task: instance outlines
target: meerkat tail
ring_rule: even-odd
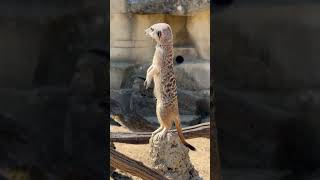
[[[176,130],[177,128],[178,135],[182,143],[191,150],[194,151],[196,151],[196,148],[191,145],[187,142],[186,141],[183,135],[181,126],[180,125],[180,118],[175,118],[174,123],[175,121]]]

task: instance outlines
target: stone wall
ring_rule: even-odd
[[[172,26],[174,38],[174,45],[178,48],[186,48],[191,47],[196,48],[196,52],[190,53],[194,56],[202,59],[209,60],[210,56],[210,11],[209,9],[198,12],[193,12],[186,16],[180,16],[169,14],[135,14],[128,11],[128,5],[126,0],[117,1],[113,0],[111,4],[110,12],[111,16],[110,28],[111,61],[119,60],[126,61],[131,60],[135,62],[147,62],[152,59],[154,48],[154,44],[144,33],[145,29],[153,24],[161,22],[166,22]]]
[[[192,16],[188,17],[187,22],[187,30],[196,48],[198,53],[201,58],[206,60],[210,60],[210,11],[205,11],[197,13],[196,13]]]
[[[150,64],[152,60],[155,46],[151,39],[144,34],[145,29],[155,23],[164,22],[170,24],[173,30],[174,40],[174,51],[175,57],[182,56],[184,61],[181,67],[177,66],[177,71],[182,73],[187,72],[190,76],[190,78],[195,79],[195,84],[201,84],[196,89],[209,89],[210,71],[209,65],[210,59],[210,10],[208,2],[204,2],[199,7],[190,5],[188,13],[177,15],[175,9],[171,7],[172,11],[166,10],[167,6],[163,6],[164,9],[157,7],[157,11],[148,12],[157,4],[143,1],[111,0],[110,24],[111,30],[110,34],[111,58],[111,73],[110,71],[111,80],[110,85],[111,89],[119,89],[124,80],[126,69],[134,64]],[[186,1],[184,6],[193,1]],[[180,6],[177,4],[173,7]]]

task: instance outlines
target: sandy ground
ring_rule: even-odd
[[[191,151],[189,153],[191,161],[195,168],[199,173],[200,176],[205,180],[210,180],[210,140],[206,138],[196,138],[192,139],[187,139],[187,141],[195,147],[198,149],[195,152]],[[116,149],[120,152],[134,159],[142,162],[146,165],[150,167],[150,162],[148,158],[149,156],[149,146],[148,144],[140,145],[126,144],[120,143],[115,143]],[[115,126],[111,126],[110,130],[112,131],[110,132],[125,132],[128,131],[124,128]],[[123,174],[127,175],[129,175],[124,173],[120,172]],[[140,179],[138,178],[132,178],[135,179]]]

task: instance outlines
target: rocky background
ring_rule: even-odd
[[[156,102],[153,93],[153,87],[146,91],[143,85],[147,69],[151,65],[154,52],[155,45],[151,38],[145,36],[144,30],[154,24],[161,22],[166,22],[172,27],[174,36],[174,60],[176,73],[180,112],[183,126],[194,125],[203,122],[209,121],[210,103],[210,29],[210,1],[205,0],[181,1],[169,1],[121,0],[113,0],[109,2],[111,6],[110,17],[110,86],[110,97],[121,110],[120,114],[125,116],[122,121],[126,121],[127,127],[131,123],[132,129],[138,130],[137,126],[141,124],[140,129],[144,129],[144,123],[136,123],[139,118],[152,124],[157,127],[158,122],[156,117],[155,106]],[[119,111],[111,110],[111,116],[119,114]]]
[[[320,25],[318,20],[320,16],[319,5],[310,1],[297,1],[293,2],[275,1],[248,1],[237,1],[217,10],[216,14],[211,17],[214,23],[214,36],[211,43],[214,49],[213,62],[215,83],[214,88],[216,100],[216,117],[222,168],[226,173],[230,169],[244,169],[242,175],[249,172],[254,173],[253,169],[277,171],[282,170],[290,172],[274,177],[266,173],[258,178],[275,179],[311,179],[319,167],[320,162],[319,149],[320,151],[319,116],[319,96],[320,74],[318,70],[320,66],[319,55],[319,36],[318,32]],[[236,179],[241,179],[239,175],[232,177]]]
[[[0,46],[0,137],[0,163],[1,175],[8,177],[18,177],[20,173],[32,179],[89,179],[100,179],[105,171],[105,160],[100,156],[104,153],[105,145],[106,109],[105,101],[107,85],[107,64],[106,57],[107,29],[105,1],[51,1],[26,1],[0,1],[0,35],[1,39]]]

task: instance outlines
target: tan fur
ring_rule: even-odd
[[[171,27],[167,24],[163,23],[159,23],[153,25],[144,31],[147,35],[154,39],[157,43],[155,53],[153,58],[152,65],[148,68],[146,78],[145,85],[148,89],[153,79],[154,83],[154,94],[157,100],[156,111],[157,116],[160,126],[157,130],[153,132],[153,135],[160,133],[160,138],[165,138],[167,133],[172,127],[172,122],[174,121],[176,126],[179,137],[182,143],[190,149],[195,151],[195,148],[186,142],[184,137],[182,133],[182,129],[180,125],[180,120],[178,104],[176,85],[176,80],[174,71],[173,66],[173,53],[172,32]]]

